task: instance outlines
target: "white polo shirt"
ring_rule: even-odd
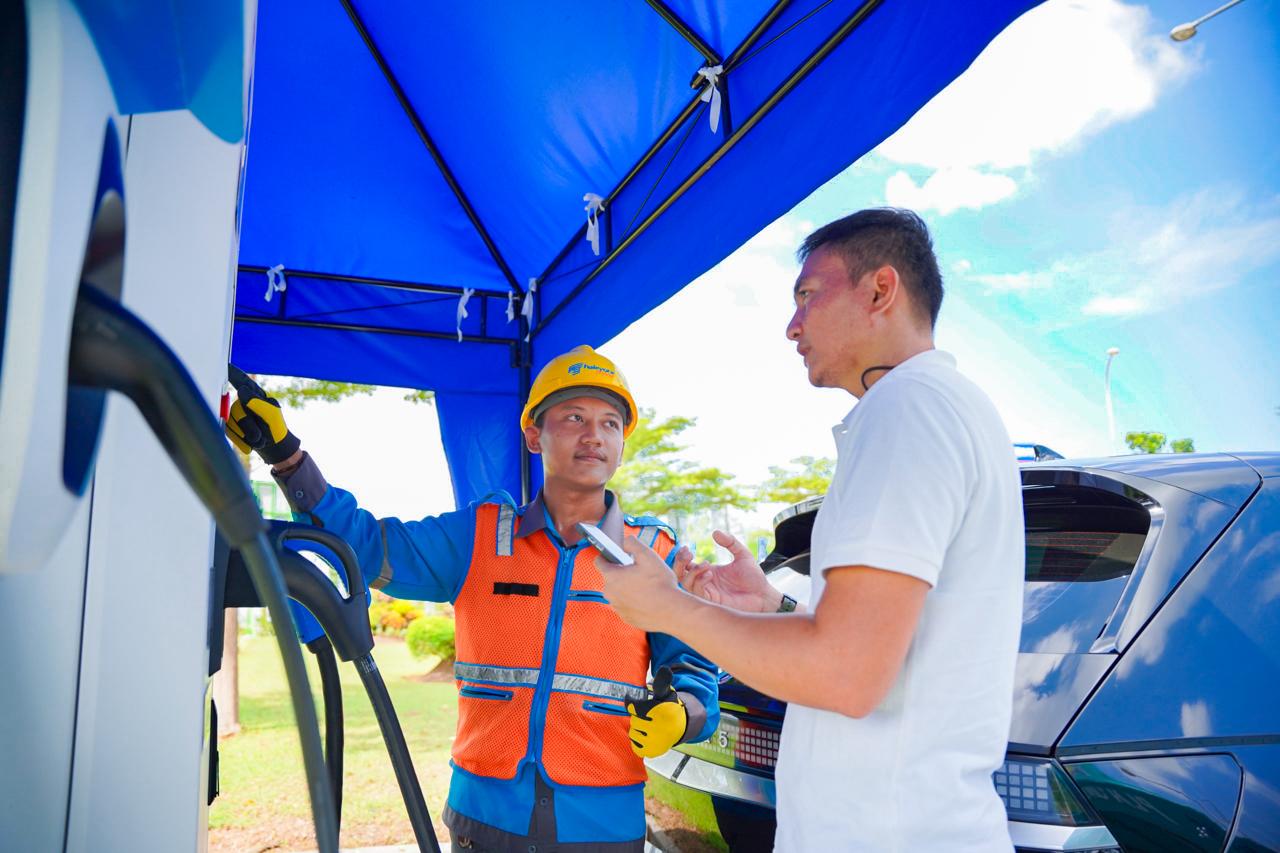
[[[952,355],[932,349],[903,362],[873,386],[835,430],[838,455],[836,473],[814,524],[811,552],[812,606],[822,598],[826,569],[860,564],[918,577],[932,586],[900,676],[881,705],[862,720],[794,704],[788,706],[777,767],[778,825],[775,850],[785,853],[836,851],[987,853],[1012,850],[1005,811],[990,778],[1004,758],[1010,723],[1014,670],[1019,637],[1024,569],[1024,538],[1019,475],[1010,439],[992,403],[978,387],[957,372]]]

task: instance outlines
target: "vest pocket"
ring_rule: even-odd
[[[513,779],[528,749],[529,718],[534,690],[531,686],[519,686],[507,689],[458,681],[458,722],[452,751],[454,762],[463,769],[475,775],[498,779]]]
[[[461,687],[459,692],[461,696],[482,699],[508,701],[512,699],[514,691],[487,687],[483,687],[472,685],[465,685]]]
[[[583,708],[588,711],[619,716],[628,717],[629,713],[625,707],[621,705],[590,700],[583,701]]]
[[[570,590],[568,594],[568,600],[573,601],[596,602],[594,603],[608,604],[608,600],[601,592],[588,590]]]
[[[646,776],[643,760],[632,751],[629,735],[629,715],[623,706],[610,701],[584,697],[581,693],[552,691],[548,707],[542,757],[543,765],[552,781],[559,784],[581,786],[618,786],[644,783]]]

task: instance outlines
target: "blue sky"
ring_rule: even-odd
[[[718,267],[611,343],[629,374],[641,376],[652,405],[695,414],[719,436],[704,443],[716,462],[744,474],[764,464],[737,448],[738,461],[722,457],[735,444],[717,417],[687,394],[648,377],[666,358],[651,347],[658,325],[692,316],[725,354],[756,346],[759,330],[731,322],[714,329],[717,303],[739,301],[744,290],[775,313],[787,311],[768,290],[789,290],[795,269],[787,253],[808,228],[862,207],[888,203],[916,208],[933,228],[948,287],[937,339],[996,400],[1015,440],[1040,441],[1075,456],[1110,453],[1103,400],[1105,350],[1120,347],[1111,375],[1118,432],[1149,429],[1194,438],[1201,450],[1266,449],[1280,445],[1280,204],[1280,5],[1274,0],[1248,0],[1207,23],[1190,43],[1170,41],[1168,30],[1213,8],[1213,3],[1130,4],[1050,1],[1009,27],[962,77],[921,111],[904,129],[816,193],[738,253],[752,256],[740,275]],[[807,403],[795,396],[785,408],[789,413],[812,412],[823,428],[781,431],[768,442],[783,454],[830,453],[829,424],[850,401]],[[738,400],[760,394],[760,383],[795,382],[797,372],[752,363],[752,379],[734,390]],[[770,357],[796,358],[789,348],[770,345]]]
[[[1043,442],[1073,457],[1113,453],[1103,403],[1103,369],[1107,347],[1120,347],[1112,375],[1117,432],[1152,429],[1194,438],[1200,450],[1280,449],[1280,17],[1280,0],[1247,0],[1209,22],[1186,44],[1171,42],[1169,30],[1216,7],[1217,0],[1139,5],[1102,0],[1049,0],[1003,32],[969,70],[892,137],[709,272],[601,348],[622,366],[641,405],[699,419],[688,435],[690,459],[723,467],[745,482],[759,481],[771,466],[801,455],[834,455],[830,429],[854,401],[844,392],[812,389],[783,330],[790,314],[795,248],[812,227],[862,207],[889,203],[917,208],[931,225],[948,285],[937,340],[995,400],[1014,440]],[[412,517],[453,507],[433,410],[400,404],[398,391],[344,403],[342,419],[318,405],[290,416],[333,480],[353,488],[373,511]],[[348,441],[362,418],[398,452],[390,478]]]

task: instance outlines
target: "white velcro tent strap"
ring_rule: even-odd
[[[710,129],[713,134],[717,132],[718,128],[722,105],[722,97],[718,84],[719,77],[723,72],[723,65],[699,68],[697,74],[705,79],[707,83],[699,98],[701,102],[710,102]]]
[[[553,676],[552,689],[558,691],[571,692],[618,700],[635,700],[648,698],[648,692],[645,688],[617,682],[576,675],[557,674]]]
[[[585,208],[587,215],[587,226],[586,239],[591,244],[594,255],[600,256],[599,241],[599,228],[598,215],[604,208],[604,200],[600,195],[593,193],[586,193],[582,199],[588,203]]]
[[[490,666],[455,662],[454,667],[455,680],[478,681],[503,684],[526,685],[533,685],[537,683],[539,673],[539,669]]]
[[[508,295],[506,310],[506,314],[507,322],[509,323],[514,321],[516,315],[515,302],[515,292],[511,291]]]
[[[274,292],[284,292],[287,286],[287,282],[285,277],[283,264],[277,264],[266,271],[268,283],[264,298],[265,302],[271,302]]]
[[[526,332],[525,341],[529,341],[533,328],[534,300],[538,285],[537,277],[528,278],[528,289],[522,301],[521,310],[521,314],[524,318],[526,322]]]
[[[499,509],[496,536],[496,556],[512,556],[516,517],[515,508],[507,504],[502,504]]]
[[[474,293],[474,288],[464,288],[460,297],[457,309],[457,334],[459,343],[463,340],[463,333],[461,328],[462,320],[469,316],[466,306],[469,300]]]

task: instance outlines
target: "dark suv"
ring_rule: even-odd
[[[1172,454],[1034,463],[1022,466],[1026,543],[1024,615],[1007,758],[992,780],[1008,811],[1010,834],[1018,851],[1280,852],[1280,453]],[[679,798],[686,812],[711,813],[732,853],[773,849],[774,764],[785,704],[754,691],[727,674],[721,678],[721,726],[711,738],[649,762],[650,771],[710,800],[691,809],[689,791]],[[776,547],[764,563],[774,585],[803,602],[809,594],[809,538],[820,497],[791,507],[776,518]]]

